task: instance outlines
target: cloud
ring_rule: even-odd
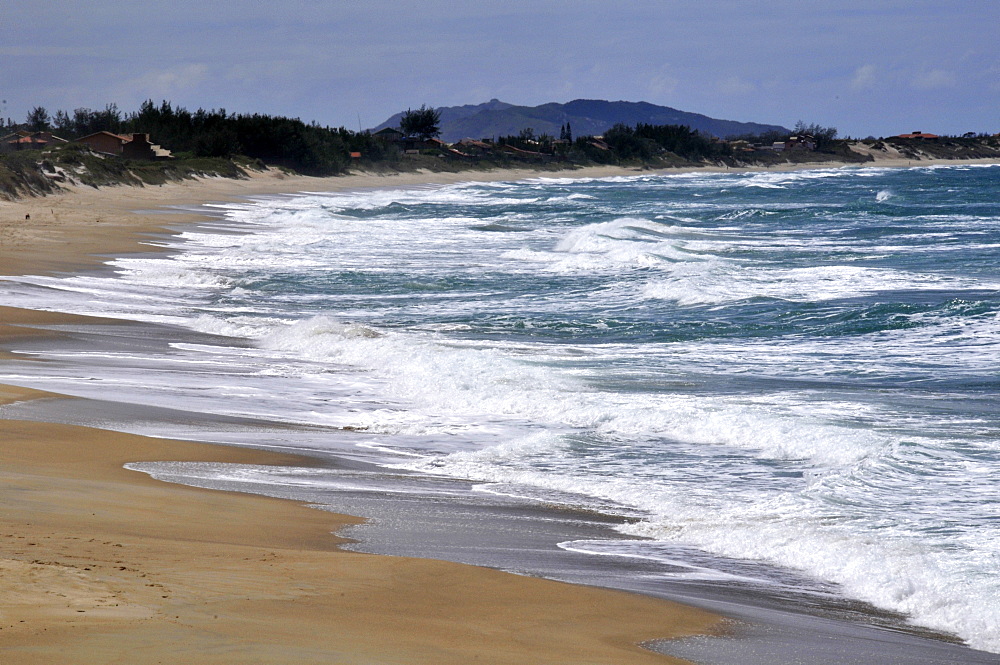
[[[647,92],[654,98],[661,98],[669,95],[675,92],[680,82],[678,78],[672,74],[669,66],[664,66],[656,73],[648,77],[646,87]]]
[[[161,99],[168,99],[172,97],[189,91],[208,79],[208,67],[203,64],[189,64],[168,69],[152,70],[143,73],[126,81],[118,88],[125,96]]]
[[[871,64],[866,64],[857,68],[854,73],[851,83],[851,87],[856,90],[868,90],[874,88],[876,84],[876,67]]]
[[[7,115],[22,118],[36,104],[52,109],[100,108],[109,101],[131,110],[145,99],[167,99],[176,105],[314,118],[322,124],[355,126],[358,113],[380,120],[408,106],[477,103],[493,97],[530,105],[579,97],[643,100],[723,117],[787,123],[800,117],[836,125],[851,134],[893,133],[915,121],[944,133],[996,125],[996,96],[1000,87],[995,30],[996,0],[941,3],[930,0],[843,0],[838,3],[769,2],[750,3],[733,0],[693,3],[640,0],[629,3],[570,0],[456,3],[450,0],[341,2],[239,0],[214,4],[208,13],[200,0],[136,3],[126,12],[113,0],[3,0],[0,24],[0,92],[9,104]],[[706,34],[727,34],[726,48],[705,48]],[[868,97],[865,104],[848,103],[854,95]]]
[[[934,69],[917,75],[911,82],[912,87],[923,90],[937,89],[953,86],[956,82],[955,76],[950,72],[940,69]]]
[[[757,87],[754,83],[744,80],[736,76],[732,76],[716,83],[716,89],[725,96],[741,96],[749,94],[756,91]]]

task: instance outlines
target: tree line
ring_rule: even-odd
[[[224,109],[191,111],[164,101],[159,104],[147,99],[136,112],[124,113],[113,103],[100,110],[78,108],[71,112],[57,111],[52,117],[44,107],[33,107],[24,125],[16,126],[8,120],[8,129],[51,130],[67,140],[78,139],[102,130],[118,134],[145,133],[179,157],[224,157],[244,156],[274,166],[282,166],[310,175],[334,175],[346,172],[352,164],[401,166],[402,146],[374,136],[369,132],[327,127],[293,118],[260,114],[230,114]],[[601,137],[583,136],[574,137],[570,125],[561,126],[559,138],[525,129],[515,136],[498,137],[494,145],[518,148],[519,153],[496,151],[476,155],[476,161],[503,163],[519,159],[553,161],[562,161],[572,164],[605,163],[675,164],[679,161],[719,163],[734,160],[732,145],[681,125],[656,125],[641,123],[631,126],[617,123]],[[425,106],[408,110],[401,116],[400,131],[408,138],[426,141],[440,135],[440,115],[437,110]],[[798,122],[794,132],[813,136],[818,150],[828,149],[837,135],[836,129]],[[788,138],[778,135],[746,137],[756,143]],[[463,154],[441,150],[444,158]]]
[[[36,107],[31,110],[23,127],[8,122],[8,129],[22,128],[32,131],[52,131],[69,141],[105,130],[117,134],[148,133],[153,141],[168,148],[177,156],[218,157],[246,156],[276,166],[283,166],[311,175],[332,175],[345,172],[351,161],[351,153],[362,153],[367,160],[382,161],[391,160],[393,156],[383,143],[366,132],[353,132],[344,128],[330,128],[292,118],[259,114],[229,114],[225,109],[189,111],[165,101],[157,105],[149,99],[134,113],[124,114],[113,103],[100,110],[79,108],[70,113],[58,110],[52,117],[44,107]]]

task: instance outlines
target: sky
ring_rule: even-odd
[[[325,125],[367,129],[408,108],[477,104],[493,99],[528,106],[583,98],[650,102],[717,118],[794,126],[797,121],[837,128],[841,136],[886,136],[917,130],[941,134],[1000,131],[1000,0],[544,0],[398,0],[146,1],[134,4],[105,0],[0,0],[0,116],[22,122],[34,106],[49,110],[102,109],[110,102],[131,113],[145,100],[168,100],[175,106],[288,116]]]

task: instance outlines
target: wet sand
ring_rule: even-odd
[[[0,385],[0,402],[25,405],[0,408],[0,499],[7,508],[0,519],[0,655],[5,663],[81,662],[462,663],[478,660],[497,663],[619,663],[672,662],[637,645],[662,638],[726,631],[743,635],[740,640],[700,638],[666,647],[703,663],[1000,662],[997,657],[932,639],[782,610],[778,601],[755,602],[744,593],[663,585],[653,570],[559,550],[555,543],[582,537],[610,537],[609,524],[567,519],[564,527],[522,506],[459,505],[430,514],[415,496],[408,509],[360,497],[341,497],[338,509],[380,519],[368,527],[357,518],[309,509],[295,502],[167,484],[121,467],[127,462],[196,460],[256,464],[316,465],[315,459],[254,450],[155,439],[60,423],[101,407],[75,399],[82,406],[30,389]],[[327,179],[281,177],[273,173],[245,181],[213,181],[134,189],[82,190],[47,198],[0,204],[0,274],[79,270],[98,265],[104,256],[153,250],[157,236],[201,217],[194,212],[168,215],[132,212],[263,194],[468,181],[470,174],[418,174]],[[62,333],[49,327],[122,324],[85,317],[0,308],[0,348],[59,345]],[[619,586],[644,595],[609,591],[415,557],[435,557],[589,584]],[[340,551],[336,530],[365,540],[348,548],[409,555],[413,558]],[[740,624],[720,622],[718,615],[656,598],[674,597],[742,620]],[[478,175],[493,180],[556,174],[504,172]],[[615,168],[562,174],[577,177],[634,173]],[[521,543],[492,540],[487,535],[519,532],[525,537]],[[523,526],[543,521],[551,525],[534,533]]]
[[[293,502],[165,484],[122,468],[123,461],[170,459],[279,464],[304,463],[289,456],[155,439],[67,425],[7,420],[2,422],[0,539],[3,543],[0,648],[5,663],[197,662],[202,663],[264,662],[273,663],[353,662],[464,663],[488,654],[490,662],[657,662],[657,656],[636,646],[647,639],[708,629],[715,621],[709,614],[635,595],[596,590],[443,562],[340,552],[332,532],[359,520],[303,507]],[[5,399],[33,397],[6,388]]]
[[[171,485],[122,468],[128,462],[174,460],[311,465],[315,460],[257,450],[164,440],[67,424],[13,419],[0,406],[0,502],[6,507],[0,518],[0,658],[5,663],[235,663],[469,663],[654,663],[671,661],[639,645],[653,639],[710,631],[719,618],[709,613],[641,595],[590,588],[446,562],[339,551],[335,532],[360,520],[277,499]],[[61,195],[0,204],[0,274],[75,271],[99,264],[104,256],[156,249],[155,236],[201,216],[137,214],[131,211],[226,200],[257,194],[441,182],[436,175],[339,179],[289,178],[272,173],[246,181],[216,180],[151,188],[78,189]],[[8,349],[30,339],[58,345],[60,332],[32,327],[103,322],[86,317],[4,308],[0,309],[0,345]],[[0,400],[7,404],[28,401],[51,413],[63,401],[36,390],[0,385]]]

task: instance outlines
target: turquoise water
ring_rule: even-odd
[[[166,371],[156,380],[120,372],[104,388],[213,412],[253,415],[357,431],[360,445],[381,452],[386,465],[476,480],[482,490],[636,516],[624,530],[651,542],[566,545],[571,548],[657,557],[659,542],[798,570],[843,594],[907,614],[914,623],[955,633],[975,647],[1000,652],[1000,516],[996,479],[1000,470],[1000,380],[1000,167],[952,166],[908,169],[836,169],[781,173],[653,175],[591,180],[556,179],[274,198],[215,207],[224,218],[210,227],[182,233],[175,256],[119,259],[114,277],[26,278],[21,284],[43,286],[51,307],[170,323],[251,340],[250,345],[174,345],[183,362],[213,365],[224,381]],[[63,378],[52,387],[83,394],[88,387]],[[687,575],[724,575],[692,567]]]

